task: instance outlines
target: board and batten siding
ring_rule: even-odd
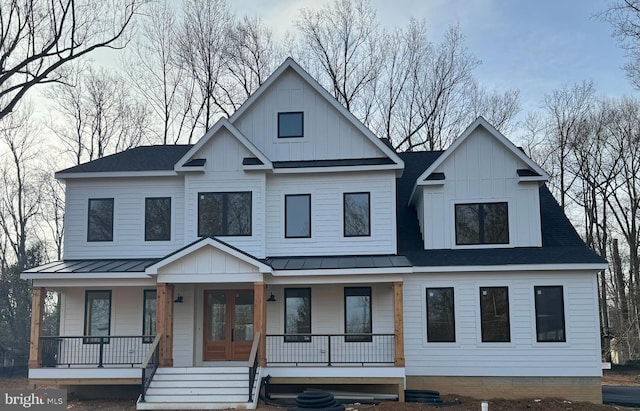
[[[239,117],[233,120],[236,127],[260,150],[272,161],[309,160],[385,157],[385,155],[342,114],[332,106],[293,70],[287,70]],[[304,112],[304,138],[278,138],[278,112]]]
[[[271,175],[267,177],[266,228],[267,256],[312,255],[332,255],[396,254],[395,176],[394,171],[375,172],[321,173],[314,175]],[[370,192],[370,236],[344,237],[343,193]],[[311,238],[285,238],[285,197],[289,194],[311,194]]]
[[[406,376],[502,376],[508,377],[571,376],[601,376],[601,369],[597,285],[595,273],[581,271],[535,272],[485,273],[481,275],[468,273],[413,274],[404,278],[404,311]],[[481,338],[479,287],[508,286],[509,300],[511,343],[482,343]],[[566,342],[536,342],[534,286],[563,286],[564,297]],[[454,291],[456,342],[452,343],[431,343],[427,341],[426,324],[426,288],[453,287]]]
[[[455,235],[455,204],[470,203],[507,202],[509,218],[509,243],[504,247],[541,247],[539,190],[537,182],[518,182],[517,169],[529,168],[526,164],[500,143],[482,127],[478,127],[444,162],[436,171],[445,173],[444,185],[422,186],[422,199],[423,213],[418,214],[423,233],[425,249],[474,248],[479,246],[457,246]]]
[[[161,257],[184,245],[183,227],[184,217],[184,191],[182,177],[147,177],[145,178],[122,178],[68,179],[66,183],[64,259],[119,258],[138,258]],[[171,197],[171,241],[145,241],[145,201],[146,197]],[[88,200],[97,198],[114,198],[113,241],[87,242],[88,208]]]
[[[206,158],[205,173],[193,172],[185,175],[185,215],[184,224],[186,245],[198,239],[198,193],[211,192],[237,192],[250,191],[252,196],[251,236],[218,236],[220,240],[228,243],[258,258],[265,258],[264,235],[264,205],[265,175],[261,172],[243,172],[242,160],[246,157],[253,157],[253,154],[225,129],[221,129],[218,135],[213,136],[192,158]]]

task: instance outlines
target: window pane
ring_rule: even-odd
[[[345,297],[345,334],[372,334],[371,304],[371,287],[348,287],[344,289]],[[368,342],[372,341],[372,336],[347,336],[344,341],[351,342]]]
[[[303,137],[303,112],[289,112],[287,113],[278,113],[278,137]]]
[[[226,217],[227,215],[225,235],[236,236],[240,236],[251,235],[251,192],[242,192],[240,193],[226,193],[225,195],[227,200],[225,205],[226,209]]]
[[[510,337],[509,304],[508,297],[508,287],[480,287],[480,294],[481,319],[482,339],[483,342],[510,342]]]
[[[224,235],[223,228],[223,193],[200,193],[198,197],[198,236],[211,236]]]
[[[370,193],[344,193],[344,237],[357,236],[370,236]]]
[[[476,244],[480,243],[479,218],[479,207],[475,204],[459,204],[455,206],[456,232],[456,243],[461,245],[466,244]]]
[[[311,196],[307,193],[302,195],[285,195],[285,237],[290,238],[306,238],[311,237],[311,221],[310,200]]]
[[[143,335],[150,336],[155,336],[156,332],[156,302],[157,294],[156,290],[144,290],[143,324]],[[148,343],[153,341],[153,338],[149,338],[144,341]]]
[[[508,205],[505,201],[500,203],[462,204],[455,204],[455,214],[456,244],[460,245],[483,244],[509,244]]]
[[[113,241],[113,210],[114,202],[113,198],[107,198],[105,199],[89,199],[88,224],[88,241]]]
[[[168,196],[164,198],[146,198],[145,203],[145,241],[166,241],[170,240],[171,220],[171,200]]]
[[[426,291],[427,315],[427,338],[428,342],[455,342],[455,326],[454,303],[454,288],[428,288]]]
[[[198,198],[198,236],[251,236],[251,224],[252,196],[251,192],[232,192],[230,193],[199,193]]]
[[[311,334],[311,289],[307,288],[300,289],[285,289],[285,334]],[[285,342],[308,342],[312,340],[309,336],[289,336],[285,338]]]
[[[508,210],[507,203],[491,203],[482,205],[484,213],[484,243],[491,244],[509,244],[508,214]]]
[[[537,342],[566,342],[564,315],[563,290],[563,286],[538,286],[534,288],[535,298],[536,320]]]
[[[110,333],[110,319],[111,291],[86,291],[85,314],[85,336],[108,336]],[[94,342],[90,340],[89,342]]]

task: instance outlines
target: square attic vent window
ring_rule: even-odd
[[[302,137],[304,136],[303,129],[303,112],[282,112],[278,114],[278,138],[291,138]]]

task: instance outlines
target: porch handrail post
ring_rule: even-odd
[[[99,359],[98,368],[103,368],[103,363],[104,343],[104,337],[99,337]]]

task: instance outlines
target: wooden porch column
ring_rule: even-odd
[[[264,282],[254,282],[254,332],[260,333],[260,340],[258,350],[258,365],[263,367],[266,366],[266,297],[265,299],[266,288]]]
[[[40,368],[41,356],[40,337],[42,333],[42,326],[44,310],[44,302],[46,294],[46,289],[43,287],[32,287],[32,303],[31,322],[30,345],[28,366],[30,369],[35,368]]]
[[[174,285],[165,283],[157,283],[157,306],[156,333],[163,333],[159,345],[159,367],[173,367],[173,315]]]
[[[395,356],[394,365],[400,367],[405,367],[404,346],[404,335],[403,312],[403,282],[393,282],[394,300],[394,321],[395,343]]]

